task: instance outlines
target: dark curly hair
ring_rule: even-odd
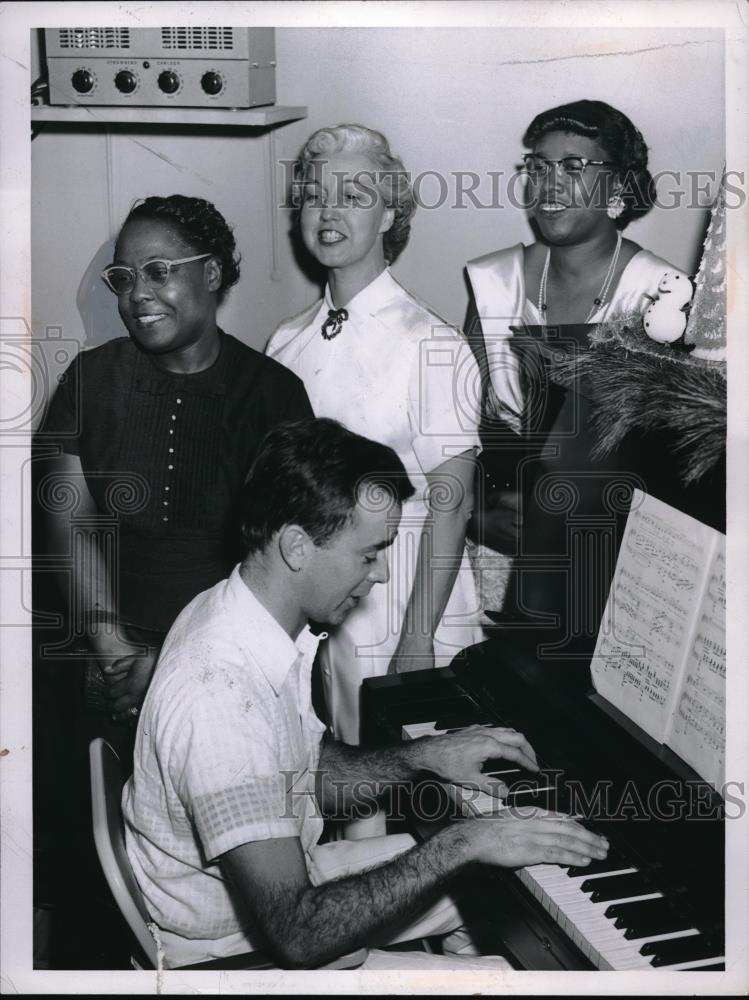
[[[213,204],[203,199],[175,194],[167,197],[151,196],[135,203],[124,222],[121,231],[129,222],[139,220],[154,220],[167,222],[175,227],[186,243],[198,253],[210,253],[220,260],[222,274],[221,284],[218,292],[218,301],[222,300],[227,290],[236,283],[240,275],[240,255],[236,250],[236,245],[232,230]]]
[[[594,140],[603,148],[611,161],[622,184],[621,197],[626,207],[616,222],[619,229],[623,228],[634,218],[645,215],[653,205],[656,195],[655,184],[648,168],[648,148],[640,132],[625,114],[602,101],[579,100],[544,111],[534,118],[523,137],[524,143],[531,149],[546,134],[552,132],[568,132]]]
[[[303,181],[313,160],[329,154],[347,152],[360,153],[369,157],[376,169],[376,185],[384,199],[387,207],[394,210],[394,220],[390,229],[383,234],[383,253],[388,264],[393,264],[407,244],[410,235],[411,219],[417,206],[411,186],[409,174],[400,158],[391,152],[388,141],[382,133],[358,124],[340,124],[319,129],[308,138],[299,155],[295,171],[295,178],[298,183]]]

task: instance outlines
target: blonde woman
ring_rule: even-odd
[[[473,501],[474,456],[478,447],[478,369],[464,338],[406,290],[388,270],[407,244],[415,204],[406,169],[381,133],[359,125],[341,125],[317,130],[303,146],[297,166],[301,197],[299,224],[304,247],[328,272],[324,296],[299,315],[281,324],[269,343],[268,353],[296,373],[305,384],[315,415],[337,419],[356,432],[391,446],[398,454],[418,492],[405,506],[398,537],[389,555],[390,581],[361,599],[342,624],[332,629],[322,652],[323,680],[335,736],[351,744],[359,743],[359,705],[361,682],[366,676],[446,665],[461,649],[482,639],[474,585],[465,553],[465,532]],[[361,553],[361,559],[373,559],[377,553]]]

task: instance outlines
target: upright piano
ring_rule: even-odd
[[[684,486],[670,435],[663,431],[631,432],[608,458],[593,460],[592,405],[585,382],[563,389],[550,378],[550,357],[587,347],[589,327],[561,327],[555,330],[529,328],[511,343],[520,352],[528,399],[520,441],[500,428],[482,427],[485,463],[509,461],[524,502],[523,528],[504,611],[484,642],[463,652],[448,668],[366,679],[363,692],[362,739],[373,744],[400,740],[407,733],[439,732],[478,723],[511,726],[524,733],[537,753],[543,781],[517,771],[500,775],[509,788],[507,804],[526,809],[536,806],[580,814],[587,825],[607,836],[612,847],[607,859],[579,870],[543,864],[515,872],[482,866],[467,897],[484,904],[499,946],[522,970],[607,969],[683,969],[719,971],[724,968],[724,803],[718,793],[666,747],[656,742],[592,690],[590,664],[634,490],[638,488],[719,531],[725,532],[725,458],[693,485]],[[425,836],[455,808],[434,790],[433,801],[420,791],[410,819],[417,834]]]
[[[555,661],[538,656],[537,643],[510,625],[499,625],[488,640],[465,651],[448,667],[366,680],[363,698],[363,736],[367,743],[380,744],[403,739],[405,726],[414,734],[452,730],[475,724],[509,725],[524,733],[538,754],[541,776],[508,770],[500,776],[509,789],[506,802],[522,812],[537,806],[571,812],[609,839],[609,858],[580,869],[541,864],[516,871],[485,866],[470,876],[465,895],[490,922],[496,945],[520,970],[679,969],[718,971],[724,969],[724,872],[723,801],[716,791],[669,750],[652,739],[591,690],[589,659]],[[428,779],[412,798],[409,821],[418,836],[425,836],[455,813],[453,800],[436,794],[437,782]]]

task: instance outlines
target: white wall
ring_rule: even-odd
[[[358,121],[383,130],[414,176],[432,170],[449,178],[454,171],[513,171],[523,148],[522,135],[534,114],[563,102],[584,98],[606,100],[630,116],[651,148],[651,170],[721,170],[724,158],[722,33],[702,31],[576,31],[521,29],[405,29],[287,29],[276,32],[281,92],[293,94],[296,81],[302,81],[310,108],[309,119],[288,126],[277,135],[278,150],[292,157],[312,129],[341,121]],[[462,322],[467,304],[462,269],[467,258],[532,237],[524,214],[516,208],[477,208],[466,200],[464,209],[445,206],[417,211],[409,245],[394,270],[401,280],[451,322]],[[690,272],[696,268],[705,212],[656,210],[629,228],[627,235]],[[301,307],[307,301],[291,268],[290,302]],[[490,180],[485,175],[477,193],[484,204],[491,200]],[[437,182],[423,185],[424,200],[431,205],[437,197]]]
[[[409,245],[394,269],[400,280],[451,322],[463,321],[467,298],[462,270],[467,258],[532,237],[525,217],[519,208],[455,207],[455,171],[475,171],[483,177],[476,193],[483,203],[490,199],[489,170],[511,175],[522,151],[521,137],[532,116],[545,108],[582,97],[609,101],[633,118],[651,148],[651,171],[721,170],[724,157],[722,32],[691,29],[682,31],[507,29],[285,28],[276,30],[278,104],[308,104],[309,118],[275,129],[276,159],[292,159],[311,130],[326,124],[355,120],[383,130],[414,176],[433,170],[448,180],[450,196],[439,208],[418,210]],[[234,225],[243,260],[242,278],[221,311],[222,326],[253,346],[262,347],[278,321],[313,301],[318,290],[297,266],[288,240],[289,212],[270,205],[269,137],[197,133],[72,133],[46,129],[32,143],[33,328],[39,337],[47,326],[63,327],[63,334],[89,346],[122,333],[113,298],[94,277],[110,253],[107,244],[135,197],[176,192],[210,198]],[[628,230],[629,236],[688,271],[695,270],[706,213],[683,207],[677,210],[656,209]],[[278,273],[273,278],[269,239],[274,224],[280,236]],[[433,202],[438,193],[434,178],[421,188],[424,199]],[[75,300],[80,287],[85,304],[87,331]]]

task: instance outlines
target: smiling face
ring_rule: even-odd
[[[393,210],[386,207],[383,197],[376,187],[377,168],[367,156],[359,153],[341,152],[328,154],[312,162],[305,177],[301,215],[301,232],[305,245],[311,254],[325,267],[359,272],[372,281],[385,267],[382,238],[393,222]]]
[[[351,520],[325,544],[312,547],[304,568],[304,611],[309,618],[315,621],[332,625],[339,625],[377,583],[385,583],[389,578],[387,551],[396,536],[401,514],[401,506],[395,503],[385,505],[384,509],[371,510],[357,502]]]
[[[163,288],[151,288],[139,274],[131,291],[118,296],[118,311],[130,335],[143,350],[157,357],[163,367],[177,371],[197,371],[215,357],[218,341],[216,322],[217,293],[221,279],[220,266],[216,258],[207,258],[173,268]],[[198,254],[200,250],[188,244],[172,224],[160,220],[138,219],[124,225],[117,240],[114,263],[136,268],[153,259],[180,259]]]
[[[533,215],[546,242],[559,245],[583,242],[615,226],[606,213],[608,199],[616,189],[614,169],[607,166],[589,165],[577,176],[566,176],[561,167],[551,168],[536,180],[529,176],[527,192]],[[576,134],[556,131],[547,133],[538,140],[532,152],[548,160],[558,160],[568,156],[577,156],[592,160],[606,160],[610,158],[606,150],[595,141]]]

